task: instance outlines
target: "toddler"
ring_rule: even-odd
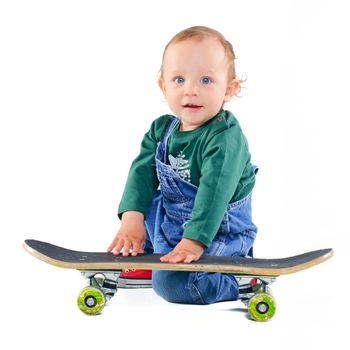
[[[117,215],[121,218],[121,227],[107,250],[116,255],[122,252],[124,256],[142,253],[158,253],[162,262],[175,263],[197,261],[202,255],[221,256],[246,256],[252,247],[257,230],[251,219],[251,195],[255,182],[256,168],[252,165],[246,139],[235,116],[224,108],[224,104],[232,99],[240,89],[240,82],[236,76],[234,61],[235,57],[232,45],[217,31],[208,27],[198,26],[180,31],[165,47],[158,83],[173,114],[161,116],[154,121],[142,140],[140,153],[132,163]],[[238,299],[238,286],[233,275],[229,274],[197,272],[153,271],[152,280],[153,287],[157,294],[171,302],[202,304]]]

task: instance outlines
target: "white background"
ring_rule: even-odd
[[[171,1],[11,1],[0,2],[0,161],[1,296],[2,342],[10,350],[23,346],[40,349],[115,347],[165,349],[262,347],[272,349],[316,348],[325,349],[345,341],[348,306],[345,300],[349,286],[346,270],[349,228],[349,160],[348,93],[349,89],[348,14],[345,1],[235,1],[231,0]],[[247,77],[243,97],[235,100],[227,106],[239,119],[249,142],[253,162],[260,167],[254,198],[254,219],[260,230],[255,246],[255,255],[261,257],[282,257],[331,246],[336,250],[333,259],[312,269],[278,279],[273,289],[278,305],[277,315],[270,322],[262,324],[247,320],[238,301],[202,307],[169,304],[157,297],[152,290],[140,291],[121,290],[100,317],[85,317],[75,306],[75,299],[84,282],[77,271],[60,269],[44,264],[25,253],[21,246],[24,239],[35,238],[77,250],[105,251],[119,226],[116,212],[131,161],[138,154],[140,140],[154,118],[169,111],[156,83],[164,46],[175,33],[192,25],[206,25],[218,29],[232,42],[238,58],[236,62],[238,75]]]

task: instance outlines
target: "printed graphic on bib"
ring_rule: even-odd
[[[174,156],[170,155],[168,156],[170,165],[175,172],[184,180],[188,182],[191,182],[191,178],[190,167],[189,161],[185,159],[185,155],[181,150],[177,155],[176,159]]]

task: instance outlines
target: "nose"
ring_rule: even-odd
[[[184,87],[184,95],[187,96],[198,96],[198,88],[196,83],[194,82],[187,82]]]

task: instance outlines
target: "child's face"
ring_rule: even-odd
[[[206,38],[200,41],[190,39],[169,45],[165,53],[163,63],[163,76],[158,80],[159,85],[162,90],[173,113],[181,119],[181,124],[180,131],[192,130],[200,126],[213,117],[220,111],[224,103],[230,100],[237,91],[239,87],[239,82],[229,77],[228,64],[224,49],[220,42],[214,38]]]

